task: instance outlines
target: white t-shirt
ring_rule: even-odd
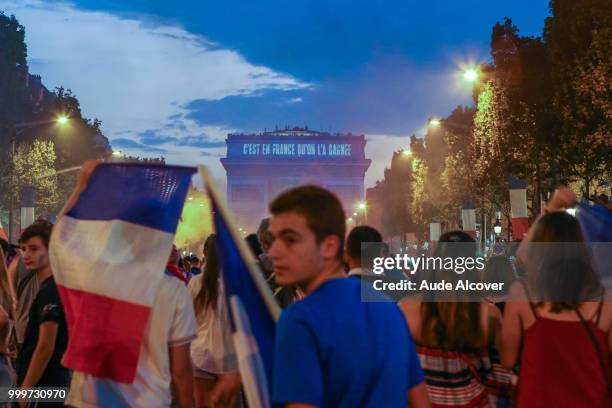
[[[218,295],[215,309],[210,307],[200,312],[197,318],[197,338],[190,344],[190,352],[193,365],[198,369],[203,370],[209,373],[219,375],[239,370],[232,338],[229,316],[225,294],[223,279],[219,278],[218,283]],[[202,286],[203,273],[192,278],[188,286],[191,296],[194,301]]]
[[[76,371],[73,374],[71,385],[65,404],[69,406],[80,407],[168,407],[171,403],[171,376],[168,350],[168,346],[178,346],[190,343],[196,336],[196,323],[192,300],[183,282],[172,276],[165,275],[155,298],[149,321],[145,329],[144,339],[141,346],[135,381],[131,384],[121,383]]]

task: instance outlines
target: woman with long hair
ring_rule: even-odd
[[[228,310],[223,287],[223,281],[220,277],[215,235],[209,236],[205,242],[204,249],[205,262],[203,268],[203,272],[192,278],[188,286],[194,302],[194,306],[198,327],[197,338],[192,342],[190,351],[194,369],[194,396],[196,407],[237,407],[240,384],[237,372],[237,360],[232,342]]]
[[[498,405],[499,391],[490,387],[487,378],[491,373],[491,364],[488,355],[489,347],[500,343],[501,314],[497,308],[488,302],[481,301],[478,293],[463,290],[439,291],[430,290],[422,293],[419,300],[412,299],[400,302],[400,307],[404,313],[417,349],[425,376],[429,397],[434,407],[447,407],[460,406],[481,407]],[[431,258],[451,259],[456,260],[476,257],[477,248],[473,238],[461,230],[442,234]],[[459,281],[479,282],[477,268],[466,269],[460,273],[452,268],[446,269],[438,265],[435,269],[428,271],[422,279],[430,285],[435,282],[451,283],[454,289]],[[503,382],[510,383],[510,373]]]
[[[503,325],[502,363],[510,369],[520,364],[518,399],[519,406],[541,407],[548,406],[571,406],[612,407],[612,384],[610,380],[610,350],[612,346],[612,303],[606,300],[605,291],[595,270],[578,221],[562,209],[573,204],[575,197],[568,189],[562,189],[556,193],[528,234],[519,251],[525,264],[526,276],[513,284],[505,310]]]

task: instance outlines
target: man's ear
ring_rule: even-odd
[[[329,235],[324,238],[320,246],[321,255],[324,260],[334,259],[336,257],[341,245],[339,237],[335,235]]]

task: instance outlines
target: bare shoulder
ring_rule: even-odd
[[[612,290],[607,287],[604,293],[601,313],[600,322],[600,327],[605,331],[609,331],[612,327]]]
[[[420,299],[407,299],[399,302],[398,305],[403,313],[409,328],[411,334],[415,342],[419,342],[420,336],[421,314],[420,312],[422,303]]]

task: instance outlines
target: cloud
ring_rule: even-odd
[[[130,154],[170,152],[169,147],[180,143],[184,139],[193,147],[219,146],[219,141],[192,138],[199,135],[211,133],[211,128],[199,123],[183,123],[184,106],[193,100],[217,100],[233,95],[250,95],[266,89],[283,90],[305,89],[311,85],[291,76],[260,65],[254,65],[238,53],[200,35],[193,34],[178,26],[154,24],[142,18],[118,16],[104,11],[88,11],[66,2],[45,2],[41,0],[0,0],[0,9],[15,16],[26,29],[26,38],[31,72],[42,75],[43,83],[50,89],[60,86],[71,89],[78,98],[85,116],[102,120],[102,130],[116,146],[131,150]],[[198,162],[199,152],[198,152],[181,156],[181,162]],[[219,130],[224,130],[225,126],[218,126],[212,130],[216,137]]]
[[[136,149],[141,150],[145,152],[152,153],[167,153],[167,150],[148,146],[142,144],[135,141],[131,139],[123,138],[117,138],[111,140],[111,144],[115,147],[129,149]]]
[[[464,60],[467,46],[475,48],[477,62],[487,58],[490,29],[505,14],[515,15],[533,0],[501,1],[484,10],[473,1],[451,6],[447,0],[418,5],[408,2],[350,7],[354,3],[347,0],[332,4],[297,1],[289,7],[277,0],[258,5],[256,10],[247,2],[190,2],[164,2],[152,7],[150,2],[98,2],[99,7],[111,7],[121,14],[87,10],[65,2],[34,0],[0,0],[0,9],[14,14],[26,28],[30,66],[50,89],[62,85],[75,91],[85,116],[101,118],[105,134],[132,154],[145,155],[163,151],[168,163],[197,164],[205,160],[218,179],[225,175],[217,157],[223,153],[226,133],[306,125],[315,130],[364,133],[368,136],[367,155],[374,160],[366,179],[369,186],[380,177],[394,150],[403,146],[410,133],[422,133],[427,116],[445,116],[458,104],[471,104],[471,90],[458,89],[452,73],[457,69],[454,59]],[[546,0],[538,0],[537,10],[530,8],[529,21],[518,21],[520,27],[531,26],[527,33],[537,33],[547,12]],[[173,22],[182,22],[189,31]],[[138,15],[155,11],[158,15]]]
[[[177,137],[160,135],[155,131],[149,129],[139,134],[139,139],[142,144],[155,146],[164,144],[169,143],[176,143],[179,141]]]
[[[405,56],[396,54],[386,54],[377,56],[356,72],[339,77],[328,78],[307,89],[285,90],[262,90],[250,95],[232,95],[216,100],[195,100],[186,105],[186,117],[199,123],[258,131],[276,126],[308,126],[313,129],[326,131],[394,135],[420,133],[429,116],[449,113],[457,104],[471,104],[471,90],[460,86],[454,75],[454,64],[450,64],[443,69],[416,63]]]
[[[181,143],[186,146],[205,148],[212,148],[225,147],[226,144],[224,140],[212,140],[205,136],[191,136],[182,140]]]

